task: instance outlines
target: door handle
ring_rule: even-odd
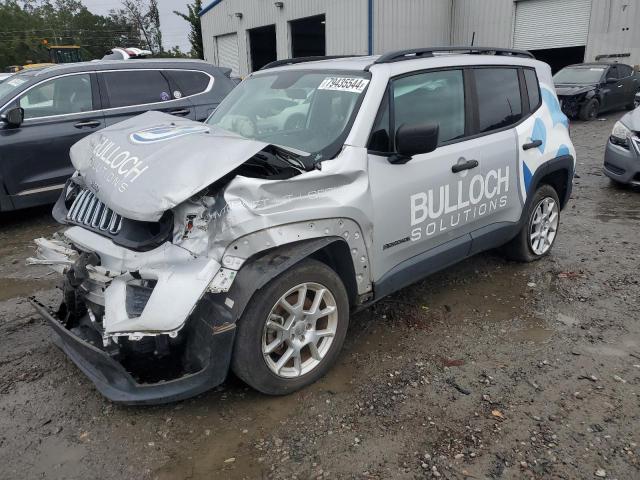
[[[190,114],[190,110],[189,109],[176,109],[178,110],[174,110],[168,111],[169,114],[181,116]]]
[[[101,123],[99,121],[91,120],[93,121],[89,121],[79,122],[73,125],[77,128],[91,127],[95,127],[100,126]]]
[[[530,143],[525,144],[521,147],[526,151],[532,149],[537,148],[541,146],[543,142],[540,140],[534,140]]]
[[[453,173],[457,173],[475,168],[479,166],[479,162],[476,160],[467,160],[467,161],[453,165],[451,169]]]

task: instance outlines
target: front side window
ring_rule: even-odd
[[[369,83],[369,74],[365,72],[340,71],[335,73],[297,70],[256,74],[242,82],[226,97],[206,122],[211,125],[215,125],[244,137],[294,149],[315,155],[316,161],[336,154],[335,147],[343,142]]]
[[[633,70],[630,66],[624,65],[618,65],[618,69],[620,78],[626,78],[632,75],[633,75]]]
[[[517,123],[523,118],[523,112],[518,74],[518,70],[514,68],[479,68],[474,70],[478,100],[479,132],[483,133],[507,127]]]
[[[439,144],[462,138],[465,133],[465,102],[463,74],[462,70],[452,70],[423,73],[398,79],[393,82],[394,122],[395,131],[404,125],[437,124],[439,128]]]
[[[369,145],[369,150],[381,152],[391,152],[395,149],[393,140],[398,129],[403,125],[407,126],[429,124],[437,124],[439,128],[439,145],[465,136],[465,98],[463,74],[462,70],[450,70],[421,73],[393,80],[391,86],[391,95],[387,94],[383,101],[371,134]],[[392,116],[389,101],[389,97],[393,103]]]
[[[174,94],[171,90],[167,80],[159,70],[132,70],[130,71],[122,71],[106,72],[102,74],[109,99],[111,108],[150,104],[172,100]]]
[[[90,74],[79,74],[66,76],[53,79],[38,85],[27,91],[19,100],[20,107],[24,109],[24,119],[30,119],[58,115],[84,112],[93,110],[93,101]]]

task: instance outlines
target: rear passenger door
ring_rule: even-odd
[[[105,118],[107,125],[111,125],[151,110],[159,111],[186,118],[195,119],[194,109],[191,103],[160,69],[133,69],[131,70],[114,70],[99,73],[99,78],[102,100],[105,107]]]

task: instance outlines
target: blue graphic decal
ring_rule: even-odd
[[[525,190],[528,192],[531,181],[533,176],[531,171],[527,165],[526,162],[523,162],[523,170],[525,186]]]
[[[569,121],[565,114],[562,111],[558,100],[554,94],[550,90],[543,88],[541,88],[543,102],[545,103],[551,114],[552,122],[554,127],[559,123],[563,125],[567,128],[569,127]]]
[[[177,138],[193,134],[209,132],[209,127],[202,125],[171,126],[163,125],[149,128],[130,134],[130,140],[135,143],[143,144],[159,142]]]
[[[542,144],[538,148],[541,154],[543,154],[546,148],[547,134],[546,128],[543,121],[539,117],[535,121],[534,126],[531,137],[532,140],[541,140]]]
[[[557,153],[557,157],[565,156],[570,155],[570,151],[568,147],[564,144],[560,146]]]

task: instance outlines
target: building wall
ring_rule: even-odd
[[[284,0],[284,9],[276,8],[273,0],[224,0],[202,16],[202,26],[205,61],[214,62],[215,41],[214,36],[237,32],[238,36],[239,63],[240,69],[239,74],[243,76],[249,73],[249,53],[248,30],[255,27],[276,24],[277,58],[282,59],[291,57],[291,41],[288,21],[320,14],[326,14],[326,55],[357,54],[366,54],[368,50],[368,0]],[[241,19],[234,16],[237,11],[244,15]]]
[[[452,14],[452,0],[374,0],[374,13],[373,34],[374,38],[373,53],[382,53],[392,50],[430,46],[445,46],[450,45]]]
[[[455,0],[453,10],[452,44],[464,46],[471,44],[474,32],[476,32],[474,46],[487,46],[507,48],[511,48],[513,44],[513,35],[515,12],[515,0]]]
[[[374,6],[373,27],[373,52],[378,53],[396,49],[426,46],[455,45],[470,45],[475,31],[475,45],[511,48],[513,41],[516,2],[529,0],[372,0]],[[275,8],[273,0],[224,0],[202,16],[203,39],[206,61],[214,62],[215,36],[238,31],[238,40],[240,76],[249,73],[249,58],[248,29],[275,23],[277,39],[277,55],[279,59],[291,57],[290,20],[321,14],[326,14],[326,55],[364,54],[368,52],[368,0],[284,0],[284,9]],[[632,53],[632,58],[620,58],[621,63],[640,64],[640,0],[592,0],[590,28],[585,60],[592,61],[599,54]],[[233,15],[240,11],[244,16],[240,20]]]
[[[586,54],[586,61],[593,61],[599,55],[630,53],[632,57],[620,58],[619,62],[634,65],[640,65],[640,2],[636,0],[593,0],[592,6],[588,44]]]

